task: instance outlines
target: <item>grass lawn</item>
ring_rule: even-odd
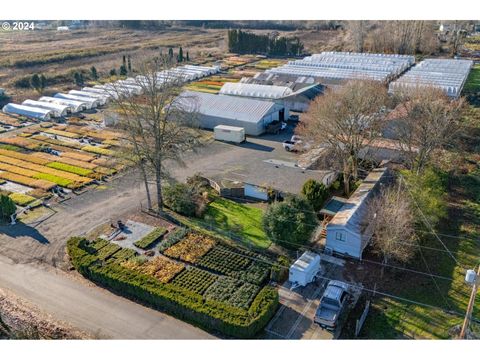
[[[374,339],[383,338],[429,338],[440,339],[451,338],[449,331],[453,326],[461,324],[464,317],[453,312],[464,314],[468,304],[471,288],[464,283],[465,269],[472,268],[480,262],[480,187],[479,147],[474,144],[480,143],[480,108],[476,108],[476,126],[469,129],[469,136],[475,138],[464,159],[469,160],[467,173],[461,172],[449,175],[446,195],[448,215],[435,228],[441,239],[461,265],[456,263],[444,250],[443,246],[433,234],[425,233],[418,233],[421,238],[421,245],[441,250],[422,249],[421,251],[428,266],[427,270],[420,253],[406,267],[452,279],[436,279],[436,284],[430,276],[412,274],[399,270],[385,270],[385,279],[376,278],[371,282],[377,282],[378,290],[448,310],[449,312],[409,303],[385,297],[378,297],[373,301],[371,311],[362,330],[361,337]],[[476,319],[480,319],[480,302],[478,295],[473,315]],[[379,268],[372,272],[379,272]]]
[[[465,93],[472,92],[480,91],[480,64],[478,64],[473,67],[472,68],[468,78],[465,84],[464,89]]]
[[[269,247],[271,243],[263,229],[262,224],[263,210],[257,207],[252,206],[248,204],[241,204],[218,196],[214,201],[209,204],[205,213],[203,219],[189,219],[194,223],[214,232],[219,230],[223,235],[239,241],[245,245],[265,249]]]

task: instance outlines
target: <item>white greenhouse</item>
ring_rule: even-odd
[[[391,93],[406,91],[413,88],[420,87],[434,87],[443,90],[449,97],[456,98],[460,96],[464,85],[471,69],[473,65],[473,61],[469,60],[443,59],[427,59],[413,67],[398,79],[390,84],[389,91]]]
[[[9,103],[4,106],[2,110],[6,113],[15,115],[19,115],[39,120],[49,120],[53,115],[53,111],[41,108],[15,104]]]
[[[62,117],[68,115],[71,111],[71,107],[67,105],[64,105],[52,103],[41,101],[30,100],[26,100],[21,104],[28,106],[41,108],[45,109],[50,110],[52,111],[55,117]]]
[[[293,92],[289,87],[283,86],[266,85],[256,84],[238,83],[226,82],[222,87],[218,93],[224,95],[229,95],[246,97],[268,99],[279,99],[287,96],[292,94]]]
[[[91,97],[85,97],[69,94],[58,93],[54,95],[54,98],[65,99],[71,100],[82,101],[88,104],[88,108],[90,109],[98,107],[99,103],[99,100],[95,98]]]
[[[39,101],[44,102],[69,106],[70,107],[72,112],[74,113],[82,111],[88,109],[90,109],[89,104],[84,101],[73,100],[69,99],[64,99],[45,96],[44,96],[39,99]]]
[[[95,94],[102,95],[110,99],[116,95],[116,94],[109,93],[108,90],[101,88],[103,89],[89,87],[86,87],[82,88],[82,91],[91,94]]]
[[[69,94],[82,97],[90,98],[94,98],[98,100],[99,104],[100,105],[104,105],[107,103],[108,97],[104,95],[100,94],[96,94],[83,91],[75,90],[71,90],[70,89]]]
[[[321,80],[322,83],[346,81],[353,79],[369,79],[384,82],[390,81],[414,64],[415,60],[414,56],[390,54],[350,53],[348,52],[323,52],[320,54],[314,54],[301,60],[290,61],[286,64],[279,67],[266,70],[266,73],[313,77]]]

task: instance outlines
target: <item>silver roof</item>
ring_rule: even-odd
[[[266,85],[258,84],[236,83],[226,82],[222,87],[219,93],[223,95],[231,95],[249,97],[263,98],[272,99],[278,99],[292,94],[292,90],[285,86]]]
[[[217,95],[199,92],[189,91],[185,91],[180,96],[178,103],[181,106],[185,106],[185,110],[190,111],[197,111],[201,114],[221,118],[227,118],[256,123],[273,110],[276,104],[269,101],[264,101],[240,97],[224,95]]]

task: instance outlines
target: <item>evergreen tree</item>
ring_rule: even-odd
[[[74,75],[74,80],[76,85],[78,86],[82,86],[84,82],[83,75],[79,72],[75,72]]]
[[[125,65],[121,65],[119,70],[119,74],[122,76],[126,76],[127,74],[127,69]]]
[[[131,60],[131,56],[129,54],[128,57],[128,72],[131,72],[132,70]]]
[[[4,219],[5,220],[9,220],[11,216],[11,215],[15,214],[16,210],[16,206],[12,199],[6,195],[1,194],[3,195],[0,195],[0,217]]]
[[[98,76],[97,69],[94,67],[96,66],[92,66],[90,70],[92,79],[95,80],[99,79],[98,78]]]
[[[30,83],[32,88],[40,92],[41,90],[41,82],[40,78],[38,74],[34,74],[31,79]]]
[[[187,50],[186,55],[186,60],[187,62],[190,61],[189,53]]]
[[[183,50],[181,46],[179,48],[178,56],[177,58],[178,62],[183,62],[184,60],[183,54]]]
[[[173,59],[174,55],[173,48],[169,48],[168,53],[169,58],[172,59]]]
[[[123,55],[122,60],[122,64],[126,69],[126,57],[127,56]]]
[[[109,74],[111,75],[109,76],[116,76],[117,74],[116,70],[114,67],[113,69],[111,69]]]
[[[40,88],[42,92],[46,87],[47,85],[47,80],[45,76],[43,74],[41,75],[40,76]]]

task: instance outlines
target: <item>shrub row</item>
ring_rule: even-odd
[[[274,314],[278,306],[278,293],[275,288],[268,286],[262,288],[253,300],[248,310],[236,308],[214,300],[204,300],[202,296],[194,292],[183,289],[171,283],[163,284],[154,278],[123,267],[115,263],[101,264],[98,260],[96,255],[91,253],[90,249],[94,251],[84,238],[71,238],[67,243],[67,251],[75,268],[83,275],[91,280],[123,295],[169,313],[181,319],[195,324],[207,330],[220,332],[226,335],[238,338],[250,338],[263,329]]]
[[[157,227],[152,231],[148,234],[139,240],[134,243],[134,245],[142,249],[146,249],[148,248],[160,238],[167,233],[167,229],[163,227]]]
[[[174,245],[183,239],[189,232],[189,230],[185,228],[178,228],[178,229],[168,235],[168,237],[163,239],[158,246],[158,250],[163,253],[165,250]]]

